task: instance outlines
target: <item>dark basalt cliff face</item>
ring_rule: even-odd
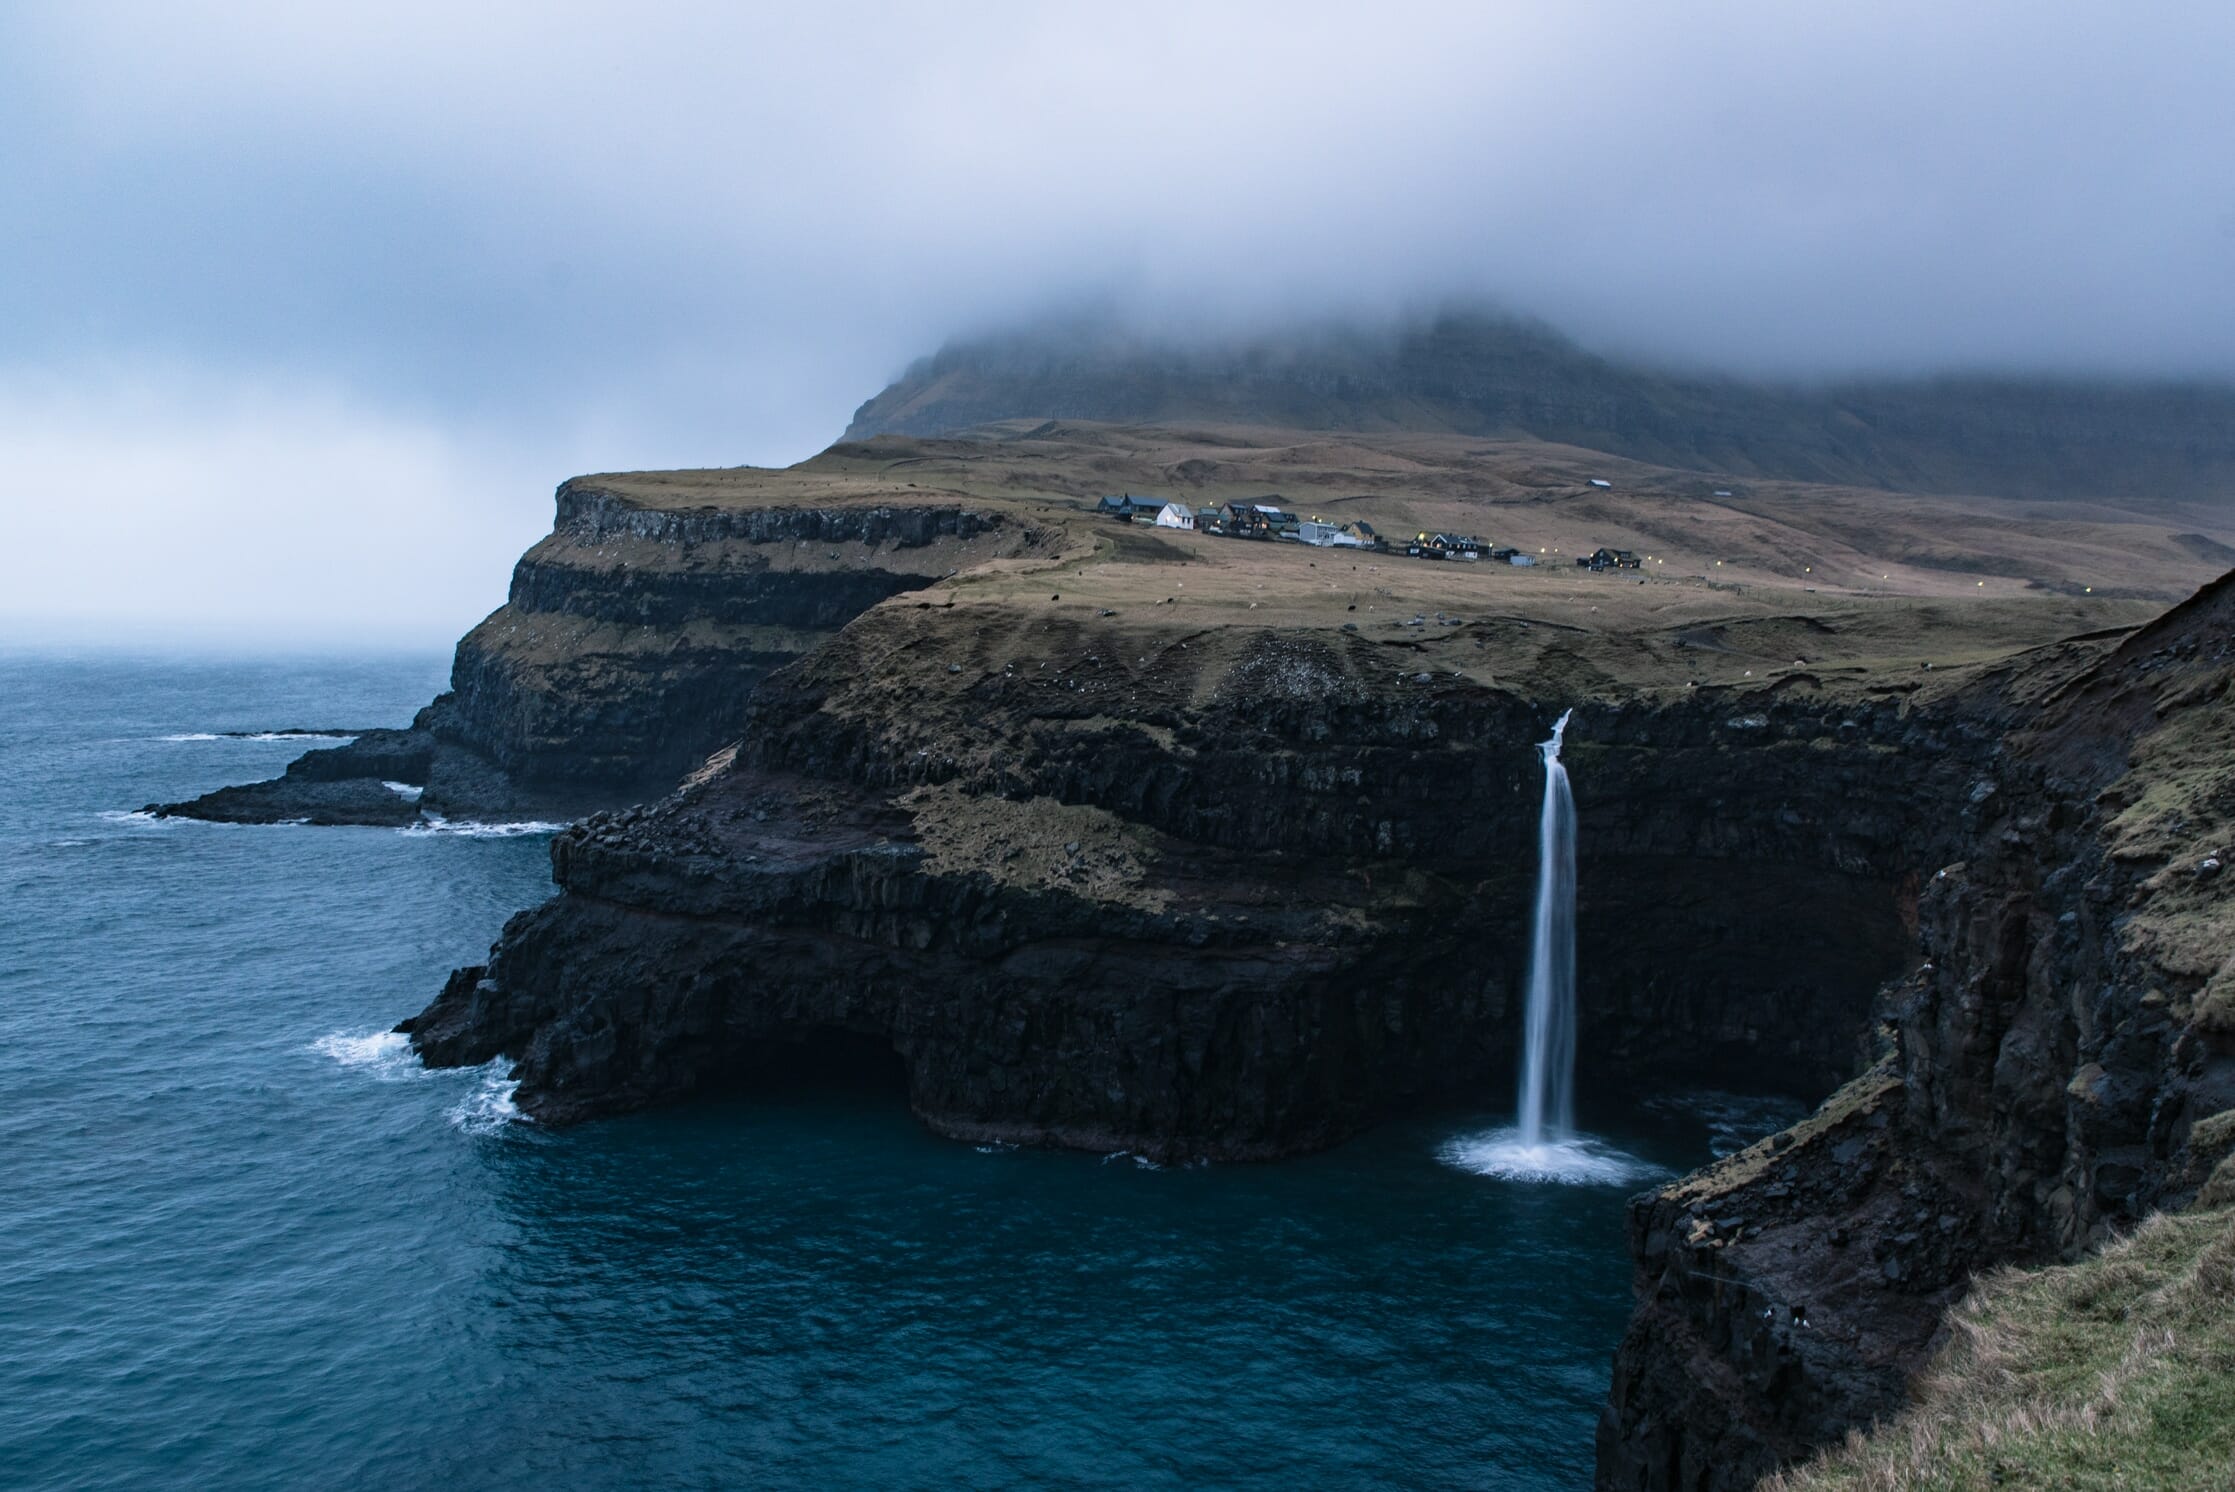
[[[737,735],[751,691],[766,674],[815,648],[858,614],[895,593],[921,587],[968,563],[1031,546],[1037,535],[997,513],[959,506],[861,507],[648,507],[590,477],[560,486],[554,531],[517,562],[506,604],[459,642],[448,691],[419,712],[409,729],[371,731],[348,744],[307,753],[273,781],[220,789],[190,802],[150,806],[157,813],[226,821],[409,824],[428,812],[454,818],[559,818],[661,795],[710,751]],[[389,784],[423,789],[409,796]]]
[[[740,747],[657,806],[589,819],[554,842],[559,898],[514,920],[486,967],[462,971],[410,1031],[430,1062],[516,1058],[523,1109],[566,1120],[743,1083],[798,1043],[846,1033],[898,1054],[918,1114],[941,1131],[1129,1150],[1165,1158],[1274,1156],[1331,1143],[1394,1110],[1481,1094],[1508,1081],[1537,791],[1545,704],[1462,681],[1391,683],[1375,645],[1341,634],[1158,638],[976,614],[968,635],[938,635],[943,616],[883,609],[760,689]],[[1584,706],[1569,737],[1586,839],[1584,1047],[1607,1076],[1762,1079],[1820,1096],[1853,1071],[1873,991],[1909,960],[1919,847],[1952,841],[1997,733],[1990,703],[1925,715],[1889,702],[1783,700],[1700,689],[1673,703]],[[929,670],[901,709],[882,696],[894,654],[922,648],[1003,663]]]
[[[1618,1356],[1599,1443],[1602,1488],[1734,1489],[1897,1408],[1949,1305],[1985,1267],[2067,1257],[2163,1206],[2180,1204],[2204,1177],[2186,1146],[2196,1122],[2235,1107],[2235,906],[2224,872],[2235,822],[2235,576],[2227,577],[2076,674],[2047,670],[1967,803],[1965,832],[1945,840],[1919,903],[1923,963],[1884,992],[1885,1055],[1806,1124],[1632,1206],[1640,1307]]]
[[[508,603],[459,644],[451,688],[410,726],[302,757],[282,779],[173,807],[203,816],[369,823],[600,811],[552,841],[557,891],[403,1026],[430,1064],[511,1061],[524,1111],[556,1123],[743,1087],[797,1063],[858,1065],[901,1083],[926,1124],[957,1137],[1071,1145],[1172,1159],[1279,1157],[1333,1144],[1391,1113],[1480,1099],[1510,1083],[1541,772],[1532,746],[1571,704],[1568,757],[1581,815],[1582,1044],[1588,1082],[1777,1084],[1826,1105],[1796,1128],[1632,1205],[1639,1297],[1599,1433],[1603,1486],[1730,1489],[1890,1411],[1971,1272],[2076,1250],[2195,1186],[2189,1128],[2235,1102],[2235,914],[2220,867],[2235,836],[2235,580],[2223,580],[2143,629],[2009,651],[2054,631],[1979,633],[1927,672],[1915,640],[1997,612],[1738,600],[1736,591],[1546,577],[1530,593],[1478,586],[1465,616],[1403,617],[1416,573],[1338,575],[1299,549],[1185,550],[1142,530],[1096,525],[973,449],[936,477],[916,454],[851,457],[742,484],[685,472],[567,483],[554,532],[519,563]]]
[[[1386,650],[1349,632],[1162,628],[1007,607],[876,606],[753,691],[725,748],[657,804],[594,816],[553,841],[556,898],[513,919],[485,965],[462,969],[405,1029],[433,1065],[512,1059],[523,1110],[559,1122],[741,1087],[800,1061],[856,1063],[896,1072],[925,1123],[950,1136],[1128,1150],[1161,1159],[1274,1157],[1328,1145],[1394,1111],[1475,1098],[1509,1080],[1538,774],[1532,747],[1561,701],[1448,676],[1391,672]],[[1596,1081],[1723,1078],[1832,1097],[1804,1124],[1632,1205],[1640,1300],[1599,1432],[1602,1487],[1730,1489],[1892,1411],[1971,1272],[2078,1249],[2196,1184],[2185,1141],[2196,1119],[2235,1104],[2235,970],[2220,842],[2235,819],[2235,579],[2129,637],[2040,648],[1936,691],[1789,676],[1770,687],[1604,695],[1579,704],[1568,751],[1582,819],[1583,1046]]]

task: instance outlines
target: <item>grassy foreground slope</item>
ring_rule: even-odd
[[[1948,1342],[1918,1383],[1914,1406],[1893,1423],[1765,1484],[1770,1492],[1889,1492],[1893,1489],[2171,1489],[2218,1492],[2235,1485],[2235,1161],[2224,1160],[2190,1211],[2155,1215],[2131,1235],[2081,1263],[1989,1277],[1951,1317]],[[2214,1121],[2235,1136],[2235,1112]]]

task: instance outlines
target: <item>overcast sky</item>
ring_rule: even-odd
[[[0,643],[11,635],[445,643],[500,600],[511,559],[548,526],[550,487],[576,470],[799,460],[835,438],[858,402],[945,336],[1095,299],[1187,324],[1493,299],[1615,352],[1772,374],[1957,367],[2235,376],[2235,6],[1971,3],[1299,5],[709,5],[67,3],[0,7],[0,519]]]

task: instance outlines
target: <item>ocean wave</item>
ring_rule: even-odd
[[[424,793],[424,787],[391,780],[383,780],[383,787],[412,802],[418,801]]]
[[[177,732],[159,735],[151,739],[167,743],[195,743],[234,740],[265,743],[282,742],[320,743],[325,742],[344,743],[356,740],[357,734],[331,731],[278,730],[272,731]]]
[[[471,1079],[471,1085],[463,1096],[443,1112],[449,1125],[470,1135],[491,1135],[528,1120],[512,1099],[519,1083],[509,1076],[509,1062],[502,1058],[468,1069],[430,1069],[421,1062],[405,1034],[391,1030],[333,1032],[311,1043],[309,1049],[339,1065],[385,1083]]]
[[[501,1058],[473,1071],[480,1077],[474,1089],[459,1103],[448,1110],[446,1116],[451,1124],[469,1135],[486,1136],[502,1133],[513,1125],[526,1123],[527,1119],[513,1101],[519,1082],[506,1076],[507,1062]]]
[[[1591,1136],[1579,1135],[1527,1145],[1516,1128],[1504,1128],[1481,1133],[1454,1137],[1438,1148],[1438,1158],[1449,1166],[1484,1176],[1516,1182],[1596,1186],[1632,1185],[1672,1174],[1666,1169],[1621,1152]]]
[[[538,820],[510,822],[490,822],[471,820],[452,821],[431,813],[424,815],[419,823],[402,828],[399,833],[415,836],[450,835],[474,838],[505,838],[555,833],[567,827],[564,823]]]
[[[97,816],[103,821],[113,823],[142,823],[149,824],[165,822],[156,815],[144,809],[139,810],[108,810],[100,811]]]
[[[370,1032],[338,1032],[319,1038],[311,1044],[310,1049],[346,1068],[364,1070],[380,1081],[402,1081],[426,1075],[428,1071],[418,1060],[405,1034],[390,1029]]]

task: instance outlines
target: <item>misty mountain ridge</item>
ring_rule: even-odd
[[[1979,375],[1863,379],[1810,385],[1656,370],[1595,355],[1543,324],[1478,312],[1450,312],[1379,331],[1330,323],[1198,341],[1128,332],[1115,322],[1052,323],[951,342],[860,407],[844,437],[945,434],[1001,420],[1052,418],[1159,424],[1210,422],[1313,430],[1436,431],[1493,437],[1533,437],[1669,466],[1714,472],[1934,492],[2030,498],[2207,501],[2235,496],[2235,386],[2216,383]]]

